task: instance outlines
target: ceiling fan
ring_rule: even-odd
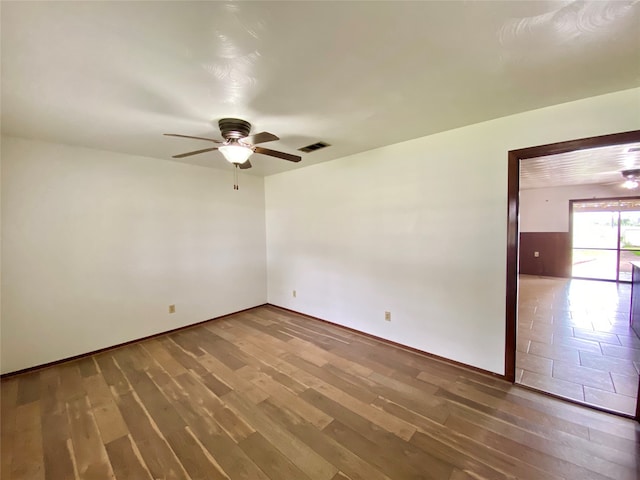
[[[633,169],[627,170],[621,172],[622,176],[626,179],[622,185],[623,188],[629,189],[633,189],[637,188],[639,184],[637,180],[640,180],[640,169]]]
[[[283,152],[273,150],[258,146],[257,144],[280,140],[276,135],[266,132],[249,135],[252,127],[250,123],[241,119],[227,118],[222,118],[218,123],[224,141],[209,138],[165,133],[164,135],[169,136],[202,140],[220,144],[220,146],[189,152],[173,156],[172,158],[181,158],[217,150],[221,152],[227,161],[241,169],[247,169],[252,167],[249,158],[253,153],[258,153],[282,159],[293,162],[297,162],[301,161],[301,157]]]
[[[618,180],[600,184],[605,186],[614,185],[630,190],[636,189],[640,184],[640,169],[629,169],[620,171],[616,171],[600,172],[604,175],[610,176],[615,173],[619,173],[622,177],[623,180]]]

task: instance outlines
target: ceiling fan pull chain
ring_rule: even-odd
[[[234,190],[239,190],[238,181],[238,164],[234,164]]]

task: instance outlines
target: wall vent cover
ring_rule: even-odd
[[[330,145],[325,142],[319,142],[303,147],[302,147],[297,150],[307,153],[312,152],[330,146]]]

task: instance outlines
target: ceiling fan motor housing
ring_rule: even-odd
[[[632,169],[630,170],[626,170],[621,172],[623,177],[629,180],[633,180],[639,178],[640,176],[640,169]]]
[[[234,139],[238,140],[249,136],[251,129],[251,124],[248,122],[240,119],[228,118],[223,118],[218,122],[221,134],[225,140],[229,140]]]

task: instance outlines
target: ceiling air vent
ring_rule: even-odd
[[[324,142],[318,142],[298,149],[300,151],[307,153],[311,152],[330,146],[330,145]]]

